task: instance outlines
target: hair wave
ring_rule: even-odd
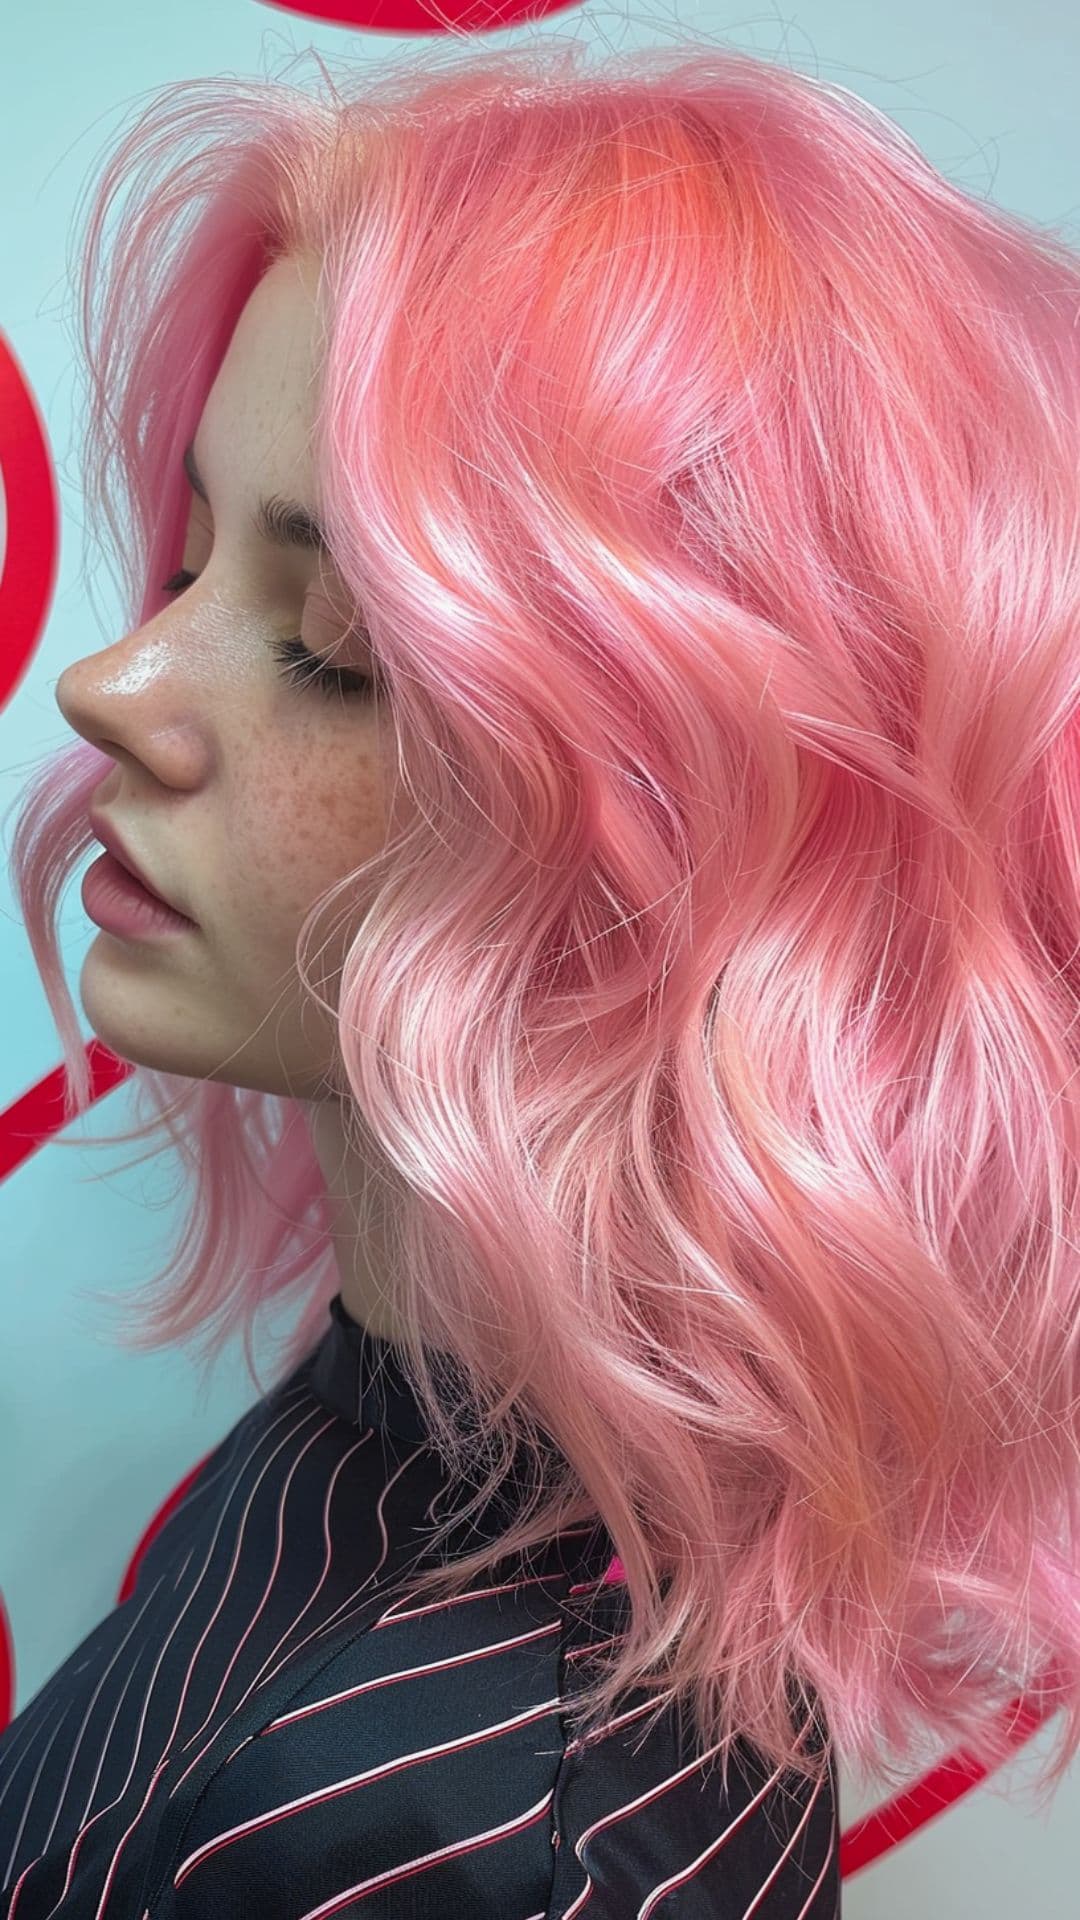
[[[554,35],[495,54],[440,44],[334,79],[194,79],[157,90],[110,153],[80,243],[81,346],[90,377],[85,479],[90,532],[108,524],[132,619],[155,617],[186,523],[181,457],[242,306],[274,258],[317,255],[322,348],[316,467],[334,560],[365,613],[414,811],[358,877],[368,888],[335,1005],[345,1108],[394,1189],[391,1290],[408,1323],[404,1355],[447,1460],[471,1477],[479,1441],[431,1372],[439,1353],[458,1362],[492,1454],[477,1501],[490,1497],[521,1439],[554,1438],[567,1467],[496,1546],[427,1573],[414,1590],[453,1593],[496,1558],[585,1516],[607,1527],[631,1603],[627,1631],[578,1710],[591,1730],[631,1685],[686,1700],[723,1762],[737,1737],[795,1773],[817,1778],[832,1752],[878,1778],[902,1778],[923,1741],[988,1746],[1001,1705],[1054,1670],[1062,1738],[1044,1781],[1056,1786],[1080,1743],[1080,1583],[1077,1578],[1077,1093],[1080,260],[1062,238],[949,184],[885,115],[840,87],[689,37],[589,67]],[[238,1330],[257,1386],[250,1329],[272,1297],[302,1305],[281,1378],[312,1348],[337,1285],[322,1176],[295,1102],[137,1067],[135,1139],[180,1153],[187,1196],[183,1233],[123,1339],[144,1350],[200,1336],[208,1363]],[[89,1068],[57,947],[56,903],[90,841],[85,804],[110,762],[85,741],[49,760],[20,803],[11,870],[67,1064],[69,1116],[89,1103]],[[829,1741],[805,1743],[790,1715],[792,1680],[821,1705]]]

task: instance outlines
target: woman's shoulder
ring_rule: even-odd
[[[370,1900],[373,1914],[467,1914],[481,1920],[516,1912],[540,1920],[569,1920],[587,1905],[589,1920],[622,1920],[651,1914],[676,1887],[678,1920],[835,1920],[839,1912],[835,1799],[827,1786],[815,1796],[780,1786],[748,1756],[729,1768],[727,1795],[675,1710],[649,1719],[653,1699],[631,1697],[600,1736],[580,1743],[572,1710],[592,1652],[625,1623],[625,1587],[602,1577],[602,1541],[581,1558],[546,1557],[508,1579],[478,1580],[451,1601],[407,1601],[376,1610],[366,1630],[268,1696],[267,1709],[224,1744],[227,1756],[176,1811],[175,1833],[147,1920],[224,1920],[239,1911],[258,1911],[262,1920]]]
[[[548,1562],[475,1578],[462,1594],[443,1600],[383,1592],[360,1631],[337,1639],[332,1652],[311,1647],[295,1672],[281,1671],[258,1708],[221,1739],[222,1763],[184,1780],[165,1844],[157,1850],[155,1888],[142,1920],[232,1920],[237,1912],[256,1912],[265,1920],[368,1902],[373,1915],[443,1914],[485,1917],[543,1914],[552,1885],[551,1806],[565,1745],[558,1688],[566,1626],[566,1582]]]

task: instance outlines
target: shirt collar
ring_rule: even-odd
[[[338,1292],[329,1303],[330,1326],[314,1356],[310,1378],[313,1390],[330,1409],[361,1429],[379,1428],[416,1445],[431,1439],[418,1398],[406,1374],[401,1350],[391,1341],[373,1333],[350,1317]]]

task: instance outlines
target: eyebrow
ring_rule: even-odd
[[[269,542],[281,547],[296,547],[322,554],[328,554],[329,544],[324,531],[317,519],[298,503],[272,496],[260,501],[253,517],[255,527]],[[183,467],[193,490],[209,505],[209,496],[197,467],[193,441],[186,449],[183,456]]]

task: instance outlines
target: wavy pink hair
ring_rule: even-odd
[[[609,1667],[579,1703],[587,1738],[631,1685],[689,1701],[708,1747],[747,1738],[777,1764],[817,1779],[831,1756],[890,1781],[937,1741],[987,1747],[1000,1706],[1055,1665],[1062,1740],[1044,1781],[1056,1787],[1080,1744],[1077,1181],[1080,947],[1080,261],[1064,242],[946,182],[891,120],[843,89],[698,40],[582,69],[577,43],[549,38],[495,54],[443,45],[306,90],[285,79],[200,78],[158,91],[108,159],[81,252],[90,526],[108,520],[133,621],[158,614],[189,511],[181,459],[242,306],[271,260],[303,251],[319,258],[324,339],[316,463],[335,562],[365,613],[416,814],[360,869],[370,899],[339,983],[341,1085],[396,1194],[393,1294],[409,1322],[404,1350],[440,1448],[472,1478],[478,1433],[451,1414],[481,1408],[489,1498],[522,1438],[553,1437],[568,1470],[495,1546],[429,1572],[413,1590],[450,1595],[498,1558],[578,1518],[600,1518],[614,1543],[632,1610]],[[146,1153],[177,1147],[190,1185],[185,1228],[129,1345],[145,1351],[201,1334],[206,1363],[240,1330],[253,1379],[251,1324],[272,1296],[302,1303],[280,1378],[312,1348],[337,1285],[323,1177],[294,1102],[139,1068],[132,1080]],[[87,1106],[89,1071],[53,925],[60,892],[91,843],[85,804],[112,762],[82,742],[46,764],[21,804],[11,868],[68,1067],[70,1116]],[[805,1743],[790,1714],[792,1680],[823,1708],[829,1741]],[[452,1410],[429,1365],[444,1352],[464,1367],[472,1397]],[[121,182],[128,187],[107,263],[102,229]]]

